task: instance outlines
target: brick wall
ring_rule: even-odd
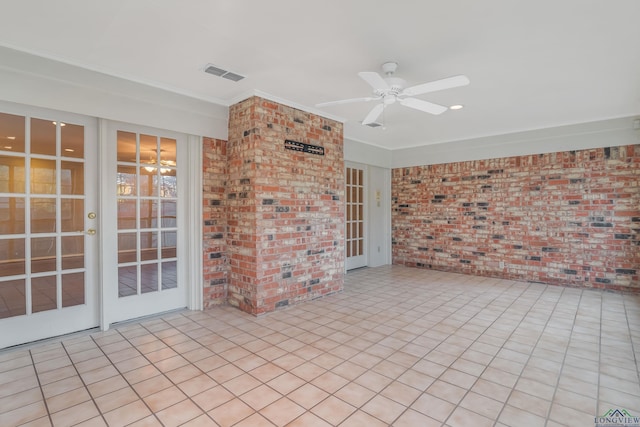
[[[394,169],[392,185],[392,204],[393,263],[470,274],[575,286],[640,291],[640,145],[577,151]]]
[[[227,148],[228,174],[226,197],[227,211],[227,250],[229,262],[228,301],[243,310],[257,315],[285,306],[339,291],[343,285],[344,263],[344,173],[342,124],[334,121],[257,97],[253,97],[229,108],[229,140]],[[324,156],[284,149],[285,138],[324,147]]]
[[[227,164],[226,141],[209,138],[203,138],[203,240],[204,246],[203,250],[204,308],[226,303],[227,293],[227,270],[226,239],[227,217],[225,202],[225,189],[227,174]]]

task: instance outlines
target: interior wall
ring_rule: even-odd
[[[373,166],[367,166],[367,197],[368,207],[367,211],[368,233],[368,256],[367,263],[369,267],[374,267],[391,264],[391,217],[390,213],[391,199],[391,169]]]
[[[393,263],[469,274],[574,286],[636,291],[640,289],[639,275],[640,257],[640,144],[591,149],[397,168],[393,170],[392,200]]]
[[[123,122],[148,126],[194,135],[204,135],[221,139],[227,139],[228,108],[214,103],[179,94],[44,58],[0,46],[0,98],[5,101],[53,109]]]

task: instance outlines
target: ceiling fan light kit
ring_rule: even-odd
[[[445,106],[415,98],[414,96],[467,85],[471,82],[466,76],[460,75],[408,87],[405,80],[394,75],[398,65],[396,62],[385,62],[381,67],[385,77],[376,72],[364,71],[357,75],[373,88],[373,96],[340,100],[321,103],[315,107],[322,107],[360,102],[378,101],[379,103],[371,109],[362,122],[363,125],[369,125],[376,122],[387,106],[397,103],[403,106],[436,115],[442,114],[450,108]],[[459,109],[460,107],[451,109]]]

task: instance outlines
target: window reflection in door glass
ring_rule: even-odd
[[[57,122],[55,121],[32,118],[31,121],[31,153],[34,154],[56,156],[56,128]],[[61,123],[61,126],[67,124]]]

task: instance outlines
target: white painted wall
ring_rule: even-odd
[[[353,140],[345,139],[344,142],[344,153],[345,161],[351,161],[363,164],[385,168],[392,168],[392,151],[382,148]]]
[[[389,264],[391,263],[391,170],[387,168],[383,168],[375,166],[367,166],[368,174],[367,186],[368,218],[368,228],[369,232],[368,239],[368,266],[373,267]]]
[[[228,108],[208,101],[193,98],[55,61],[0,47],[0,99],[6,101],[142,125],[155,127],[188,134],[208,136],[227,140],[228,131]]]

